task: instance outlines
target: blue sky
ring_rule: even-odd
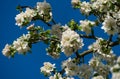
[[[46,53],[45,49],[47,46],[41,42],[35,45],[33,45],[32,52],[32,54],[27,54],[26,56],[20,55],[15,55],[15,57],[13,58],[8,59],[8,58],[3,56],[1,52],[0,52],[0,79],[48,79],[44,77],[43,74],[40,74],[40,68],[43,64],[44,61],[49,61],[53,63],[56,63],[57,66],[60,67],[61,60],[67,58],[63,55],[60,56],[62,57],[58,60],[55,60],[46,55]],[[0,51],[3,49],[6,43],[11,44],[12,44],[12,42],[24,33],[26,33],[26,28],[21,29],[17,26],[15,24],[15,17],[17,13],[18,15],[18,11],[16,11],[16,6],[20,4],[20,5],[24,5],[35,6],[37,1],[44,1],[42,0],[2,0],[0,4],[0,40]],[[64,25],[69,21],[72,19],[74,19],[79,22],[80,19],[85,19],[85,17],[81,16],[79,10],[73,10],[71,4],[71,0],[47,0],[51,5],[52,6],[53,16],[56,22],[61,24]],[[106,36],[106,34],[100,34],[100,31],[97,30],[96,33],[102,36]],[[40,25],[46,28],[47,26],[45,25],[41,22],[39,22]],[[91,16],[90,19],[92,19],[95,17]],[[118,52],[119,50],[119,49],[115,51]],[[89,43],[89,41],[84,43]],[[103,32],[102,30],[101,32]]]

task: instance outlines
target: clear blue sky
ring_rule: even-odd
[[[19,55],[15,55],[15,57],[13,58],[8,59],[8,58],[3,56],[1,52],[0,52],[0,79],[46,79],[48,78],[44,78],[43,74],[40,74],[40,68],[43,64],[44,61],[49,61],[53,63],[56,63],[57,66],[60,67],[60,64],[62,59],[66,59],[64,55],[63,54],[59,60],[55,60],[46,55],[46,53],[45,48],[47,47],[46,45],[42,43],[37,43],[39,44],[33,45],[32,52],[34,53],[30,54],[25,55],[27,56]],[[0,51],[3,49],[6,43],[11,44],[12,44],[12,42],[24,33],[26,33],[26,28],[21,29],[17,26],[15,24],[15,19],[14,19],[17,13],[18,15],[18,11],[16,11],[16,7],[18,4],[23,5],[35,6],[37,1],[44,1],[42,0],[2,0],[0,3]],[[79,11],[80,10],[73,10],[71,4],[71,0],[47,0],[51,5],[52,6],[53,16],[57,23],[62,23],[60,24],[64,25],[69,21],[72,19],[74,19],[77,21],[81,20],[79,19],[83,19],[86,17],[82,17]],[[45,27],[47,26],[42,23],[43,22],[39,22],[39,25]],[[104,36],[106,35],[98,33],[101,32],[97,30],[96,33],[97,34],[102,35],[100,36]],[[85,42],[86,45],[89,42]],[[89,17],[92,18],[93,20],[93,17]],[[118,50],[115,51],[119,51],[119,48]]]

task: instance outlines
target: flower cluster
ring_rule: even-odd
[[[79,78],[81,79],[82,78],[89,79],[92,75],[93,70],[92,67],[88,66],[90,65],[85,64],[81,64],[79,67]]]
[[[104,29],[104,31],[108,33],[110,35],[112,35],[116,33],[117,31],[117,29],[116,20],[112,17],[108,15],[107,15],[103,23],[102,29]]]
[[[30,21],[31,23],[32,18],[36,16],[37,14],[35,11],[35,10],[28,8],[27,7],[25,12],[21,12],[20,14],[16,15],[15,19],[16,21],[16,25],[20,26],[21,27],[29,23]]]
[[[36,8],[31,9],[33,8],[26,8],[25,12],[22,11],[20,14],[16,15],[15,19],[16,21],[16,25],[20,26],[21,27],[22,27],[28,24],[33,20],[38,20],[36,19],[42,20],[46,22],[47,22],[51,21],[52,15],[51,8],[50,4],[45,1],[43,2],[37,2],[37,4]]]
[[[55,35],[60,39],[61,39],[62,33],[62,29],[61,31],[62,27],[60,27],[60,24],[56,24],[54,25],[53,25],[51,30],[51,34]]]
[[[81,13],[86,14],[84,15],[89,15],[91,11],[91,4],[88,2],[85,1],[80,4],[80,9]]]
[[[120,33],[120,11],[119,9],[116,13],[114,12],[112,13],[113,17],[114,19],[115,17],[116,24],[117,28],[116,26],[117,33]]]
[[[47,75],[46,76],[51,74],[52,70],[53,72],[55,68],[55,64],[51,64],[50,62],[44,62],[44,66],[40,68],[41,72],[45,74],[43,75]]]
[[[80,0],[71,0],[71,5],[72,3],[73,7],[79,6],[80,2]]]
[[[108,6],[105,4],[109,1],[107,0],[96,0],[92,3],[92,7],[93,9],[101,12],[102,11],[107,11]],[[107,7],[107,8],[106,9],[106,7]]]
[[[40,18],[41,16],[43,20],[47,22],[49,22],[52,18],[51,5],[45,1],[43,2],[37,2],[37,11],[40,16]]]
[[[92,10],[96,11],[97,12],[106,12],[110,10],[111,6],[111,4],[115,3],[117,1],[115,0],[92,0],[91,2],[91,6]]]
[[[13,56],[14,56],[15,52],[18,52],[20,54],[26,54],[26,52],[30,51],[29,41],[30,37],[31,37],[29,33],[25,35],[24,33],[23,36],[19,37],[18,39],[14,41],[12,45],[10,45],[6,44],[6,45],[2,52],[3,54],[4,55],[8,57]]]
[[[86,78],[86,79],[90,78],[92,72],[92,68],[88,65],[84,64],[80,65],[78,65],[74,59],[73,59],[70,58],[62,62],[62,67],[65,71],[65,74],[68,76],[77,76],[81,78]]]
[[[107,41],[101,38],[99,38],[95,41],[97,42],[95,42],[87,48],[92,49],[93,49],[94,52],[96,52],[101,55],[105,57],[112,57],[113,53],[112,55],[113,52],[110,46],[106,45],[109,43]]]
[[[5,56],[10,57],[11,53],[11,50],[12,46],[8,44],[6,44],[4,49],[2,50],[2,54]]]
[[[119,13],[120,13],[119,10],[119,5],[118,4],[120,3],[117,3],[117,0],[93,0],[91,3],[91,7],[93,11],[90,12],[93,12],[94,15],[99,17],[100,22],[101,21],[102,25],[101,29],[102,28],[106,33],[110,35],[115,35],[113,34],[119,33],[120,27],[119,29],[120,24],[119,21],[120,23],[119,18],[120,20]]]
[[[95,15],[96,17],[96,13],[101,12],[99,13],[106,12],[110,11],[111,7],[113,8],[112,4],[113,5],[118,1],[116,0],[92,0],[89,2],[84,1],[82,2],[79,0],[71,0],[71,4],[76,8],[80,8],[81,13],[88,16],[93,13],[93,15],[95,11]],[[115,7],[114,11],[119,8],[116,6]],[[98,13],[97,15],[99,15]],[[76,6],[78,7],[75,7]]]
[[[89,65],[93,67],[94,68],[97,66],[99,66],[100,61],[96,58],[92,58],[89,62]]]
[[[25,54],[26,52],[30,51],[29,43],[30,35],[31,34],[27,34],[25,35],[24,35],[19,38],[15,41],[13,42],[13,46],[17,51],[17,52],[21,54]]]
[[[81,28],[82,27],[81,31],[84,31],[87,35],[91,33],[91,29],[93,25],[94,27],[95,23],[95,22],[87,20],[81,20],[80,23]]]
[[[109,73],[109,66],[102,63],[102,59],[99,59],[99,57],[97,58],[98,57],[93,57],[89,62],[89,64],[93,69],[94,72],[100,75],[101,75],[105,78]]]
[[[83,44],[83,40],[80,38],[79,34],[78,34],[74,31],[69,28],[63,32],[62,35],[61,44],[62,48],[62,52],[64,52],[66,56],[70,56],[74,51],[75,53],[78,49],[82,48]]]
[[[119,56],[116,61],[115,66],[114,64],[111,68],[112,75],[112,79],[119,79],[120,77],[120,56]]]
[[[70,58],[69,59],[65,61],[62,63],[62,67],[65,71],[66,75],[70,76],[74,76],[78,74],[79,72],[79,68],[74,61]]]

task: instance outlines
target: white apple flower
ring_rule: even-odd
[[[43,20],[47,22],[51,21],[52,18],[51,5],[45,1],[43,2],[37,2],[37,10],[38,14],[42,17]]]
[[[120,77],[120,65],[119,64],[115,64],[112,68],[111,66],[112,78],[110,79],[119,79]]]
[[[78,75],[80,79],[84,78],[85,79],[89,79],[91,76],[93,71],[92,67],[86,64],[81,64],[79,67],[79,75]]]
[[[74,6],[78,5],[80,2],[80,0],[71,0],[71,4]]]
[[[85,2],[82,2],[80,6],[81,6],[80,9],[81,13],[88,15],[89,15],[89,14],[91,11],[91,4],[89,2],[83,1]]]
[[[24,12],[19,13],[21,14],[16,15],[15,19],[16,21],[16,25],[20,26],[21,28],[23,24],[23,22],[24,22],[26,17],[24,16],[26,16]],[[31,21],[31,20],[32,19],[28,20]]]
[[[62,53],[63,51],[66,56],[70,56],[73,52],[75,52],[79,49],[81,49],[83,45],[83,41],[80,37],[79,34],[78,34],[74,31],[69,28],[70,29],[65,30],[62,34],[61,44],[62,48]]]
[[[51,64],[50,62],[44,62],[44,66],[40,68],[41,72],[45,74],[43,75],[50,75],[53,70],[54,72],[55,64]],[[51,77],[51,79],[52,79],[52,78]]]
[[[20,14],[16,15],[15,19],[16,21],[16,25],[21,26],[19,27],[23,27],[23,25],[28,23],[31,22],[32,18],[38,14],[32,9],[28,8],[27,7],[25,12],[21,12]]]
[[[62,33],[61,27],[60,24],[57,24],[53,25],[51,30],[51,34],[55,35],[60,39],[61,39]]]
[[[104,76],[98,75],[100,76],[96,76],[91,79],[106,79],[102,77]]]
[[[120,72],[114,72],[116,73],[112,73],[112,78],[110,79],[120,79]]]
[[[94,27],[95,23],[95,22],[87,20],[80,20],[80,26],[82,27],[81,31],[84,31],[87,35],[91,33],[91,29],[93,25]]]
[[[29,51],[30,51],[30,49],[28,41],[30,38],[30,34],[25,34],[27,35],[24,35],[19,38],[13,42],[13,48],[16,49],[19,54],[23,54]]]
[[[118,56],[117,61],[117,63],[120,63],[120,56]]]
[[[43,2],[37,2],[37,8],[38,12],[41,12],[39,13],[43,12],[48,9],[49,11],[51,9],[51,5],[45,1]]]
[[[11,49],[11,45],[7,44],[6,44],[4,49],[2,50],[2,54],[5,56],[10,57],[11,52],[10,47]]]
[[[114,18],[109,15],[107,15],[107,16],[102,24],[102,26],[103,24],[102,29],[110,35],[112,34],[113,35],[117,32],[117,28],[116,21]]]
[[[70,57],[69,59],[62,62],[62,68],[64,68],[65,72],[65,74],[69,76],[73,76],[77,75],[79,71],[79,67],[77,66],[75,62],[73,62],[73,61]]]
[[[54,76],[50,76],[49,79],[61,79],[65,79],[63,78],[62,77],[60,73],[55,73]]]
[[[95,41],[97,42],[95,42],[87,48],[92,49],[93,49],[93,51],[105,57],[106,57],[110,58],[114,56],[112,49],[110,47],[106,48],[104,44],[100,44],[104,42],[104,39],[103,38],[99,38]]]

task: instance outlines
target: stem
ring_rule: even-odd
[[[52,20],[53,24],[56,24],[55,20],[53,18]]]
[[[80,34],[80,37],[83,38],[93,39],[97,40],[99,38],[92,35],[87,36],[87,35]]]
[[[49,26],[53,26],[52,25],[46,22],[45,23],[44,16],[43,14],[43,18],[41,18],[42,21]]]
[[[110,45],[110,43],[112,40],[113,35],[110,35],[108,40],[107,43],[107,49]]]
[[[91,32],[93,37],[95,37],[93,28],[91,28]]]
[[[79,54],[77,50],[75,53],[77,58],[79,58]]]
[[[35,41],[32,42],[32,44],[34,44],[38,42],[47,40],[52,41],[60,42],[59,39],[55,38],[57,39],[54,39],[48,38],[44,36],[40,36],[40,38],[35,40]],[[34,38],[33,37],[33,39],[34,39]]]
[[[61,76],[62,75],[65,73],[65,69],[63,68],[60,72]]]
[[[28,8],[32,9],[32,7],[28,6],[23,6],[19,5],[15,8],[18,9],[21,13],[24,8]]]
[[[44,21],[44,19],[40,17],[41,16],[37,14],[37,16],[32,18],[32,21],[40,20],[48,26],[52,26],[52,25]]]
[[[108,41],[112,41],[113,34],[112,36],[111,34],[108,40]]]
[[[28,8],[32,9],[32,7],[28,6],[21,6],[22,9],[27,8]]]
[[[46,25],[51,27],[52,25],[42,20]]]
[[[113,42],[112,41],[109,45],[112,47],[113,47],[120,44],[119,41],[120,40]]]
[[[84,55],[82,58],[82,63],[84,63]]]

